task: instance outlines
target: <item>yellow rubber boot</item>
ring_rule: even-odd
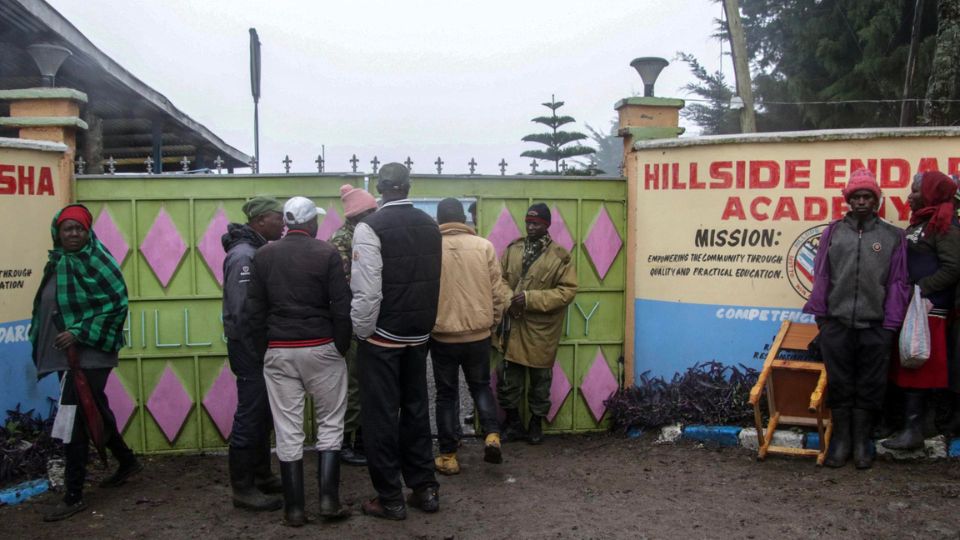
[[[503,462],[501,450],[500,437],[498,433],[490,433],[485,437],[484,456],[484,461],[495,464],[499,464]]]
[[[460,470],[456,455],[456,451],[452,453],[442,453],[435,458],[435,467],[436,471],[444,475],[455,475],[459,474]]]

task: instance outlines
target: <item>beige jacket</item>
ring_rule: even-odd
[[[501,276],[501,271],[494,247],[489,241],[477,235],[473,228],[461,223],[447,223],[440,226],[442,238],[442,264],[439,303],[436,323],[431,338],[444,343],[465,343],[479,341],[491,336],[491,328],[498,324],[510,298],[510,292]]]
[[[574,301],[578,286],[575,266],[568,251],[553,241],[533,263],[525,276],[521,277],[524,242],[522,237],[509,245],[502,261],[503,276],[514,293],[525,292],[525,310],[519,318],[510,317],[511,326],[507,344],[499,344],[500,351],[505,347],[504,356],[508,361],[535,368],[550,368],[555,361],[567,306]]]

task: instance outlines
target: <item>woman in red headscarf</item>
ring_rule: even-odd
[[[922,423],[926,391],[948,387],[947,316],[954,307],[955,288],[960,277],[960,229],[957,225],[953,199],[958,185],[949,177],[939,171],[927,171],[914,180],[908,200],[912,213],[906,233],[908,252],[907,259],[910,281],[919,286],[923,297],[931,301],[934,306],[928,316],[931,339],[931,357],[919,368],[905,368],[896,363],[891,371],[892,381],[904,391],[904,425],[900,431],[882,443],[886,448],[903,450],[922,448],[924,443]]]

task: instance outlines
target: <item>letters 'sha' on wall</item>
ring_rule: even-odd
[[[55,399],[59,389],[55,377],[47,377],[37,384],[28,335],[33,300],[40,284],[48,250],[52,247],[49,223],[56,211],[67,202],[66,181],[60,178],[60,159],[66,147],[60,144],[0,138],[0,253],[0,413],[19,405],[23,411],[32,409],[45,417],[50,413],[51,399]]]
[[[636,154],[637,166],[635,213],[635,375],[648,371],[670,377],[700,361],[718,360],[727,364],[759,367],[772,338],[783,320],[813,321],[800,310],[811,292],[813,264],[822,231],[830,221],[843,216],[848,209],[840,191],[853,171],[864,166],[876,173],[884,195],[879,212],[889,221],[904,227],[909,219],[907,200],[913,175],[933,168],[953,175],[960,171],[960,130],[950,128],[931,130],[877,130],[705,138],[697,140],[646,143]]]

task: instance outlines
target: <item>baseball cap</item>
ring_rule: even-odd
[[[299,196],[296,196],[289,199],[283,206],[284,222],[288,225],[300,225],[314,219],[319,215],[325,215],[325,211],[317,207],[314,202],[307,198]]]

